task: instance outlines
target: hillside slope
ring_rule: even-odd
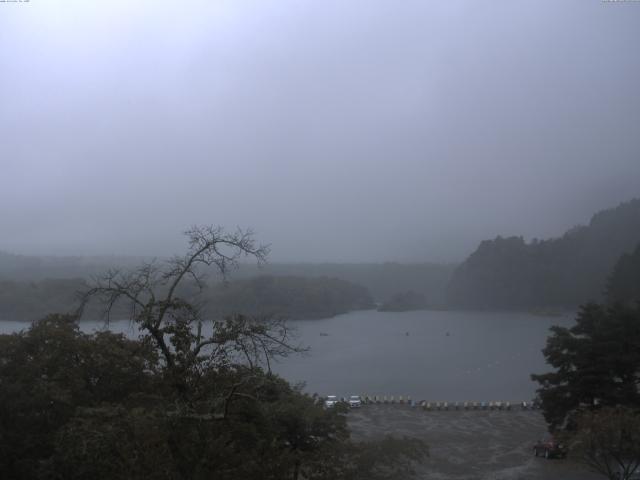
[[[620,256],[633,250],[640,241],[640,199],[635,199],[618,206],[595,214],[588,225],[574,228],[559,238],[527,243],[522,237],[498,238],[491,240],[483,241],[472,255],[456,269],[447,287],[447,302],[449,306],[461,308],[502,309],[537,308],[544,307],[571,308],[591,300],[601,300],[605,290],[607,279]]]

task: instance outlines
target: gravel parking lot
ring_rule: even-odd
[[[418,466],[419,478],[429,479],[458,480],[468,479],[491,480],[515,479],[522,480],[595,480],[605,478],[589,471],[570,456],[565,460],[558,459],[550,460],[533,457],[532,448],[536,440],[546,434],[546,425],[540,412],[516,410],[506,411],[424,411],[419,408],[402,405],[365,405],[361,408],[351,411],[348,416],[354,439],[371,439],[386,435],[417,437],[426,441],[430,448],[430,456],[423,464]]]

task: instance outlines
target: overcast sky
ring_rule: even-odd
[[[272,244],[272,261],[458,261],[470,253],[481,239],[514,234],[528,238],[556,236],[577,223],[586,223],[593,212],[640,195],[640,2],[565,1],[290,0],[230,1],[32,0],[28,3],[0,3],[0,250],[26,254],[168,254],[183,251],[182,231],[193,224],[254,227],[261,241]]]

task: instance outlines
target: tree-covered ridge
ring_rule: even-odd
[[[397,312],[409,311],[426,309],[429,305],[425,296],[413,291],[408,291],[399,293],[393,296],[381,305],[378,309],[378,311]]]
[[[373,308],[373,302],[366,288],[343,280],[323,277],[316,278],[262,276],[223,283],[212,279],[199,293],[187,279],[181,292],[196,303],[204,302],[203,306],[209,314],[220,317],[236,313],[255,315],[272,315],[286,317],[291,319],[324,318],[355,310]],[[49,312],[74,312],[79,306],[77,292],[86,289],[87,281],[80,279],[57,279],[32,282],[0,280],[0,320],[29,321],[44,317]],[[99,318],[102,312],[94,306],[90,306],[85,318]],[[124,318],[128,312],[117,308],[113,313],[114,318]]]
[[[62,312],[67,313],[78,307],[78,299],[77,292],[85,288],[87,284],[83,279],[48,279],[40,281],[22,281],[0,280],[0,320],[25,321],[31,321],[42,318],[50,312]]]
[[[450,306],[467,308],[500,309],[533,308],[544,307],[571,308],[589,301],[599,301],[604,293],[608,276],[620,256],[633,250],[640,241],[640,199],[634,199],[615,208],[600,212],[593,216],[588,226],[575,227],[559,238],[526,243],[522,237],[497,238],[493,240],[483,241],[475,252],[456,269],[447,288],[447,301]]]
[[[226,284],[220,284],[206,292],[208,309],[213,313],[222,316],[239,312],[254,315],[282,316],[295,319],[316,318],[325,318],[355,310],[372,308],[373,302],[368,290],[363,287],[344,280],[324,277],[310,278],[287,276],[262,276],[230,282]]]
[[[325,277],[342,279],[363,286],[368,289],[375,301],[381,302],[400,292],[413,291],[426,296],[432,304],[439,306],[444,304],[446,286],[456,266],[455,264],[383,262],[383,263],[269,263],[258,270],[247,264],[243,264],[238,271],[234,273],[234,278],[239,279],[264,275],[306,277]]]
[[[426,295],[432,304],[440,306],[444,304],[445,288],[455,267],[453,264],[421,263],[398,263],[394,262],[374,263],[278,263],[270,262],[259,267],[249,263],[240,263],[233,276],[237,280],[266,275],[311,278],[322,277],[337,278],[366,287],[376,301],[383,301],[397,293],[410,290]],[[109,256],[87,257],[44,257],[16,255],[0,251],[0,280],[7,280],[25,282],[38,282],[48,279],[89,279],[107,270],[115,268],[131,268],[145,261],[152,261],[151,257],[125,257]],[[212,274],[217,274],[213,269]]]
[[[111,268],[133,268],[141,262],[150,259],[145,257],[123,256],[31,256],[13,254],[0,250],[0,279],[7,279],[23,281],[41,281],[47,279],[74,279],[79,278],[88,279]]]
[[[640,301],[640,242],[632,253],[622,255],[616,264],[608,281],[607,288],[607,298],[610,303],[620,303],[630,305]]]

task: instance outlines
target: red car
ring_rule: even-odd
[[[533,448],[534,453],[536,457],[543,456],[548,459],[556,457],[557,458],[566,458],[568,450],[564,444],[557,442],[554,438],[550,436],[545,438],[538,441]]]

